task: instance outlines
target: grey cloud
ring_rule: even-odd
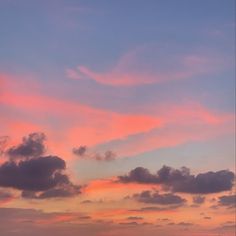
[[[46,149],[44,143],[46,139],[46,136],[42,133],[32,133],[27,136],[28,137],[23,137],[22,142],[21,144],[12,147],[7,150],[6,149],[6,154],[11,158],[21,158],[38,157],[44,154]]]
[[[90,153],[87,147],[88,146],[82,145],[84,146],[80,146],[76,148],[74,148],[72,149],[72,153],[79,157],[83,159],[101,161],[112,161],[116,159],[116,155],[113,151],[109,150],[102,154],[100,153]]]
[[[23,198],[36,199],[43,199],[58,198],[62,198],[71,197],[77,195],[81,193],[81,186],[77,186],[70,184],[72,185],[66,185],[50,189],[39,193],[32,191],[24,191],[22,192],[22,196]]]
[[[185,203],[186,201],[186,200],[177,195],[175,195],[171,193],[164,194],[160,194],[157,192],[152,193],[151,191],[144,191],[136,195],[135,193],[133,196],[133,198],[140,202],[153,204],[166,205],[181,205]]]
[[[100,154],[95,154],[93,158],[94,159],[96,159],[98,161],[112,161],[116,159],[116,154],[113,152],[109,150],[107,151],[102,155]]]
[[[167,205],[169,206],[159,207],[160,206],[156,207],[157,206],[153,207],[144,207],[136,209],[131,209],[128,211],[133,212],[158,212],[170,210],[173,210],[179,207],[179,205]]]
[[[73,148],[72,150],[73,154],[74,154],[78,156],[83,156],[87,151],[87,147],[85,146],[80,146],[77,148]]]
[[[47,190],[61,184],[66,184],[70,182],[67,176],[60,172],[65,169],[65,161],[60,158],[56,156],[47,156],[45,157],[40,157],[28,160],[23,160],[18,163],[11,161],[3,163],[0,167],[0,186],[5,187],[10,187],[22,190],[40,191]]]
[[[236,207],[236,195],[224,195],[226,196],[222,196],[218,198],[218,205],[223,206],[225,206],[231,208]]]
[[[126,183],[133,182],[141,183],[146,184],[159,184],[163,186],[163,188],[176,192],[190,193],[195,194],[202,194],[215,193],[224,191],[231,190],[233,186],[234,177],[234,173],[228,170],[223,170],[215,172],[210,171],[205,173],[201,173],[197,175],[190,174],[190,170],[185,167],[179,169],[175,169],[167,166],[163,166],[156,174],[151,174],[148,169],[142,167],[138,167],[130,171],[128,175],[118,177],[119,181]]]
[[[11,187],[22,191],[22,197],[28,198],[40,199],[62,197],[69,197],[81,193],[81,186],[79,186],[72,184],[67,174],[63,173],[66,169],[66,164],[64,160],[57,156],[47,155],[49,156],[40,156],[45,153],[45,144],[46,136],[42,133],[32,133],[22,139],[22,143],[17,146],[9,148],[5,154],[10,159],[0,165],[0,187]]]

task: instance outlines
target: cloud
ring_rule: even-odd
[[[3,190],[0,189],[0,204],[3,203],[10,201],[14,197],[13,194],[7,191]]]
[[[196,51],[191,51],[183,53],[177,53],[174,55],[170,49],[174,45],[162,45],[162,47],[155,45],[144,45],[146,46],[139,47],[124,54],[117,62],[114,67],[102,72],[95,71],[88,67],[83,65],[79,65],[75,68],[68,68],[66,71],[66,76],[71,79],[80,80],[90,79],[104,85],[119,87],[127,87],[144,85],[167,82],[168,81],[188,79],[198,75],[213,73],[222,69],[223,65],[222,61],[221,61],[209,53]]]
[[[179,207],[179,205],[169,205],[171,206],[161,207],[144,207],[137,209],[131,209],[128,211],[133,212],[154,212],[167,211],[175,209]]]
[[[7,146],[7,141],[8,143],[9,137],[7,136],[1,136],[0,139],[0,156],[4,154],[6,146]]]
[[[81,188],[82,187],[70,184],[69,184],[63,186],[50,189],[42,192],[38,194],[34,191],[24,191],[22,192],[22,196],[23,198],[36,199],[43,199],[56,198],[60,198],[71,197],[77,195],[81,193]]]
[[[205,198],[206,197],[202,196],[198,195],[200,196],[194,196],[193,199],[193,203],[197,204],[201,204],[205,202]]]
[[[74,154],[79,157],[83,159],[91,160],[102,161],[112,161],[116,159],[116,154],[112,151],[109,150],[104,153],[105,154],[97,153],[92,153],[88,152],[88,150],[87,146],[80,146],[76,148],[73,148],[72,150],[73,154]]]
[[[139,220],[143,220],[143,217],[137,216],[132,216],[125,218],[128,220],[136,220],[134,221]]]
[[[14,146],[10,148],[6,151],[6,154],[11,158],[23,158],[38,157],[44,154],[46,149],[44,144],[46,137],[44,133],[32,133],[28,135],[30,136],[24,137],[23,136],[22,143],[17,146]]]
[[[64,155],[69,146],[75,148],[78,144],[85,144],[100,150],[111,150],[119,154],[119,157],[127,157],[162,148],[174,147],[191,141],[202,141],[225,134],[231,133],[233,129],[234,119],[233,114],[219,111],[217,112],[202,105],[197,102],[184,103],[181,105],[173,104],[168,102],[153,104],[138,105],[139,110],[134,109],[129,110],[121,108],[115,111],[113,107],[111,109],[99,108],[73,100],[60,97],[56,97],[52,94],[39,93],[40,84],[35,86],[28,86],[28,82],[22,83],[22,77],[8,76],[5,79],[15,86],[5,86],[1,98],[1,103],[16,113],[21,110],[22,116],[15,117],[4,114],[0,117],[0,129],[2,132],[18,138],[23,134],[32,132],[36,130],[46,131],[53,139],[49,139],[50,145],[50,149],[56,151],[66,158],[72,158]],[[39,123],[38,117],[42,114],[46,114]],[[96,99],[95,105],[101,100]]]
[[[40,191],[47,190],[56,186],[69,183],[69,180],[67,176],[62,174],[61,171],[64,170],[66,165],[64,160],[56,156],[47,156],[43,157],[39,157],[28,160],[24,160],[17,163],[12,161],[8,161],[4,163],[0,166],[0,186],[5,187],[12,187],[17,189],[24,190]]]
[[[135,182],[145,184],[157,184],[162,185],[163,189],[168,189],[172,191],[177,192],[196,194],[203,194],[216,193],[224,191],[231,190],[233,186],[234,177],[234,173],[228,170],[223,170],[215,172],[210,171],[205,173],[201,173],[197,175],[190,174],[190,170],[184,166],[180,169],[175,169],[167,166],[163,166],[156,174],[151,174],[148,169],[142,167],[138,167],[130,171],[128,175],[120,176],[118,178],[120,182],[126,183]]]
[[[43,133],[33,133],[23,139],[22,143],[17,146],[9,148],[6,153],[9,159],[0,165],[0,187],[11,187],[22,191],[22,197],[29,198],[35,198],[40,199],[58,197],[68,197],[80,193],[80,187],[72,184],[68,176],[64,172],[66,169],[66,162],[59,157],[50,155],[46,156],[41,156],[39,155],[44,154],[45,150],[44,142],[46,137]]]
[[[224,195],[226,196],[222,196],[218,198],[218,205],[222,206],[226,206],[227,207],[232,208],[236,207],[236,195]]]
[[[176,225],[188,227],[189,226],[193,226],[195,224],[191,223],[185,222],[181,222]]]
[[[86,152],[87,151],[87,147],[85,146],[80,146],[77,148],[73,148],[72,152],[76,155],[79,156],[84,156],[84,155]]]
[[[157,192],[152,193],[151,191],[144,191],[138,194],[134,194],[133,197],[136,200],[143,203],[155,204],[164,205],[181,205],[185,203],[186,201],[186,200],[177,195],[175,195],[171,193],[164,194],[160,194]]]
[[[122,139],[118,138],[102,144],[97,148],[104,149],[112,149],[119,153],[119,156],[124,157],[130,157],[150,151],[157,150],[163,148],[167,148],[179,146],[191,142],[201,142],[232,133],[234,129],[234,118],[233,114],[214,111],[196,102],[190,102],[190,103],[179,106],[167,104],[164,106],[157,105],[156,107],[150,108],[160,120],[162,125],[154,128],[146,132],[142,132],[124,137]]]

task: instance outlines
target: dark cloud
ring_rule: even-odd
[[[116,159],[116,154],[113,152],[109,150],[102,154],[100,153],[89,153],[87,146],[80,146],[76,148],[73,148],[72,150],[73,154],[74,154],[79,157],[84,159],[100,161],[112,161]]]
[[[72,184],[68,176],[64,172],[66,169],[66,164],[64,160],[57,156],[40,156],[45,153],[45,146],[44,144],[46,137],[43,133],[32,133],[22,139],[22,143],[17,146],[12,147],[7,150],[5,154],[9,157],[9,160],[0,165],[0,187],[11,187],[22,191],[22,197],[28,198],[40,199],[62,197],[70,197],[80,193],[81,186],[79,186]]]
[[[157,192],[152,193],[151,191],[144,191],[136,195],[135,193],[133,196],[133,198],[140,202],[153,204],[166,205],[180,205],[186,202],[187,201],[179,196],[178,196],[171,193],[164,194],[160,194]]]
[[[3,163],[0,167],[0,186],[5,187],[10,187],[22,190],[40,191],[47,190],[61,184],[68,184],[69,180],[67,176],[61,173],[62,170],[64,170],[66,165],[64,160],[56,156],[47,156],[45,157],[40,157],[27,160],[23,160],[18,162],[18,163],[11,161]]]
[[[71,197],[77,195],[81,193],[81,186],[69,185],[65,185],[60,187],[50,189],[42,192],[38,193],[34,191],[23,191],[22,193],[22,197],[26,198],[35,199],[43,199],[56,198],[60,198]]]
[[[177,204],[173,205],[169,205],[164,207],[158,207],[160,206],[156,207],[157,206],[153,207],[144,207],[137,209],[131,209],[128,211],[133,212],[158,212],[172,210],[176,209],[181,205],[176,205]]]
[[[11,158],[23,158],[38,157],[44,154],[46,149],[44,144],[46,137],[43,133],[32,133],[27,136],[28,137],[23,137],[22,142],[21,144],[12,147],[7,150],[6,149],[6,154]]]
[[[218,205],[223,206],[225,206],[231,208],[236,207],[236,195],[225,195],[227,196],[222,196],[218,198]]]
[[[193,199],[193,203],[198,204],[199,204],[199,205],[204,203],[205,201],[205,197],[203,196],[194,196]]]
[[[86,152],[87,151],[87,147],[85,146],[80,146],[77,148],[73,148],[72,150],[73,154],[77,155],[78,156],[83,156]]]
[[[163,186],[163,188],[176,192],[190,193],[195,194],[202,194],[215,193],[223,191],[231,190],[233,186],[234,177],[234,173],[228,170],[223,170],[215,172],[210,171],[205,173],[201,173],[197,175],[190,174],[190,170],[184,166],[180,169],[175,169],[167,166],[163,166],[156,174],[151,174],[148,169],[142,167],[138,167],[130,171],[128,175],[118,177],[120,181],[125,183],[134,182],[148,184],[159,184]]]

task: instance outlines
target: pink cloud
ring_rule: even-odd
[[[177,106],[173,104],[151,105],[150,108],[152,115],[142,113],[138,114],[120,113],[104,109],[93,107],[69,100],[58,98],[51,96],[39,94],[38,89],[40,86],[34,83],[29,83],[27,89],[19,83],[17,79],[10,76],[5,76],[4,79],[8,81],[8,86],[4,86],[4,90],[1,93],[1,104],[8,109],[5,116],[0,117],[1,122],[0,127],[4,134],[19,138],[31,132],[40,131],[45,132],[48,137],[48,145],[51,151],[72,159],[71,149],[80,145],[87,145],[94,151],[99,151],[103,146],[107,150],[111,150],[117,153],[118,157],[130,156],[164,147],[172,147],[180,145],[190,141],[201,141],[232,132],[233,128],[233,114],[215,112],[195,102]],[[18,114],[17,118],[14,114]]]
[[[133,86],[158,83],[175,80],[186,79],[198,75],[213,73],[221,69],[224,63],[217,57],[208,53],[198,52],[200,53],[195,52],[183,54],[172,55],[167,51],[166,55],[163,54],[163,50],[152,45],[153,46],[146,46],[138,48],[123,55],[111,69],[104,72],[97,72],[86,66],[80,65],[73,69],[71,67],[65,71],[68,78],[81,80],[82,79],[90,79],[102,84],[113,86]],[[149,57],[148,62],[144,61],[143,58]]]
[[[163,125],[161,127],[157,127],[147,132],[140,133],[136,135],[129,136],[121,140],[113,140],[112,142],[102,145],[102,148],[110,147],[111,148],[122,157],[128,156],[132,156],[149,151],[151,151],[162,148],[175,147],[190,142],[202,142],[217,137],[226,135],[234,132],[234,115],[225,113],[216,113],[196,103],[190,104],[178,107],[174,106],[167,108],[163,110],[161,109],[157,112],[157,116],[163,121]]]

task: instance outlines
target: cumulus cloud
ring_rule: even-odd
[[[140,202],[145,203],[153,204],[166,205],[181,205],[185,203],[186,201],[186,200],[177,195],[175,195],[171,193],[164,194],[160,194],[157,192],[152,193],[151,191],[143,191],[143,192],[136,194],[133,195],[133,198]]]
[[[163,188],[170,190],[174,192],[179,192],[195,194],[204,194],[215,193],[224,191],[231,190],[233,186],[234,177],[234,173],[228,170],[222,170],[215,172],[210,171],[205,173],[201,173],[196,175],[192,175],[189,168],[183,167],[179,169],[175,169],[167,166],[163,166],[162,168],[158,170],[156,174],[152,174],[149,170],[142,167],[138,167],[132,170],[126,175],[118,177],[119,181],[125,183],[134,182],[146,184],[158,184],[163,186]]]
[[[104,154],[98,153],[90,153],[88,150],[87,146],[80,146],[76,148],[73,148],[72,150],[73,154],[74,154],[79,157],[84,159],[100,161],[112,161],[116,159],[116,155],[113,151],[109,150],[103,153]]]
[[[44,154],[46,149],[44,143],[46,139],[46,137],[44,133],[32,133],[27,136],[28,137],[23,137],[22,142],[21,144],[12,147],[7,150],[6,153],[10,158],[23,158],[38,157]]]
[[[5,187],[11,187],[22,190],[29,190],[38,191],[47,190],[61,184],[65,184],[69,182],[68,177],[60,172],[65,169],[65,161],[60,158],[56,156],[46,156],[44,157],[40,157],[21,161],[18,163],[11,161],[3,163],[0,167],[0,186]]]
[[[11,187],[22,191],[22,197],[40,199],[58,197],[69,197],[80,193],[80,186],[72,184],[67,174],[64,173],[66,169],[66,164],[64,160],[57,156],[47,155],[49,156],[40,156],[45,153],[45,147],[44,143],[46,136],[41,133],[31,133],[28,137],[24,137],[21,144],[8,149],[6,155],[10,159],[0,165],[0,187]]]

